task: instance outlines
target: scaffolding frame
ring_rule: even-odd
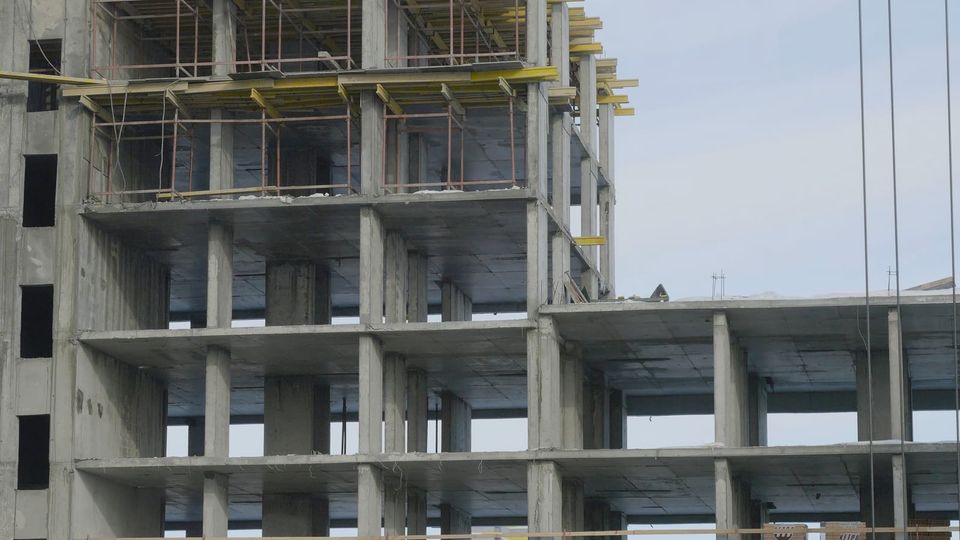
[[[233,58],[228,62],[215,62],[212,57],[212,42],[208,44],[206,37],[213,32],[201,32],[212,24],[212,14],[204,0],[93,0],[91,4],[91,76],[117,80],[123,72],[134,73],[146,70],[173,69],[173,78],[195,78],[207,75],[214,66],[228,64],[237,72],[325,71],[321,69],[304,69],[306,64],[324,65],[333,70],[352,69],[359,66],[353,55],[354,33],[360,26],[354,22],[355,0],[343,0],[343,4],[334,5],[316,0],[263,0],[251,2],[233,17],[238,32],[233,44]],[[148,29],[157,35],[140,37],[139,41],[166,41],[172,48],[171,62],[124,63],[119,60],[117,49],[121,33],[131,29],[121,27],[125,22],[142,31]],[[101,22],[108,24],[110,53],[107,63],[98,63],[99,30]],[[337,29],[341,23],[344,30],[343,54],[332,54],[324,48],[341,47],[330,36],[341,33]],[[296,39],[298,53],[288,57],[284,56],[284,46]],[[305,56],[304,47],[309,41],[318,52],[316,56]],[[317,15],[331,27],[319,28],[310,15]],[[251,36],[259,39],[259,57],[251,44]],[[341,16],[331,17],[330,13],[344,12]],[[297,63],[297,69],[283,68]]]
[[[451,66],[488,61],[521,60],[521,6],[519,0],[502,0],[498,2],[487,2],[494,10],[500,10],[496,16],[487,15],[479,0],[389,0],[385,3],[384,30],[386,36],[395,36],[395,54],[387,54],[385,61],[399,63],[441,61]],[[437,52],[413,53],[409,51],[403,54],[402,28],[405,23],[409,41],[411,31],[429,50],[431,43]],[[390,17],[391,6],[396,12],[396,17]],[[472,45],[473,51],[467,52],[468,41]],[[506,37],[512,38],[512,42],[508,42]]]
[[[87,199],[109,202],[114,198],[152,196],[157,200],[188,199],[242,194],[268,196],[280,196],[288,193],[342,190],[349,195],[359,192],[353,181],[353,133],[356,116],[349,101],[343,105],[343,114],[270,117],[266,109],[260,111],[260,118],[184,118],[179,109],[174,109],[173,119],[126,120],[100,119],[95,114],[91,127],[90,157],[88,164]],[[215,124],[258,125],[260,134],[259,155],[259,185],[215,190],[195,190],[194,183],[195,146],[191,143],[187,151],[185,171],[187,190],[177,189],[177,161],[180,156],[178,143],[184,135],[192,140],[195,136],[193,126]],[[345,145],[346,163],[344,181],[318,184],[284,185],[282,163],[282,133],[285,126],[306,123],[337,122],[344,121],[346,137]],[[137,189],[115,189],[114,176],[118,168],[123,177],[119,155],[120,144],[125,141],[150,140],[171,140],[169,152],[170,171],[165,179],[162,168],[158,174],[156,187]],[[105,187],[102,191],[94,189],[96,143],[98,138],[108,140],[109,150],[105,164],[105,171],[101,171]],[[132,127],[155,127],[160,129],[160,135],[121,138],[117,136],[118,130]],[[267,153],[271,142],[275,153],[272,158]],[[273,141],[268,141],[268,132],[273,133]],[[275,171],[269,172],[271,158]],[[161,160],[167,158],[162,151]]]

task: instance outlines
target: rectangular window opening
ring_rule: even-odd
[[[19,423],[19,436],[17,486],[17,490],[40,490],[48,488],[49,480],[50,415],[30,415],[18,417]]]
[[[42,285],[40,286],[22,286],[20,349],[20,358],[52,358],[53,344],[53,285]]]
[[[44,40],[30,41],[29,73],[51,75],[60,75],[62,40],[56,40]],[[58,109],[58,84],[30,81],[28,87],[27,112],[53,111]]]
[[[55,212],[57,173],[57,155],[27,155],[25,159],[23,215],[23,227],[50,227],[55,225]]]

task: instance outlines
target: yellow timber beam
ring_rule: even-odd
[[[268,102],[260,92],[256,89],[250,89],[250,98],[265,111],[272,118],[280,118],[283,116],[278,109]]]
[[[585,237],[575,237],[574,240],[577,246],[599,246],[606,245],[607,241],[606,237],[598,236],[589,236]]]
[[[383,85],[377,83],[376,90],[376,94],[390,111],[397,115],[402,115],[403,111],[398,102],[391,96]]]
[[[23,72],[0,71],[0,79],[18,80],[51,84],[70,85],[101,85],[106,82],[101,79],[93,79],[35,73]]]

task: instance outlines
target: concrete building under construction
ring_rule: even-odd
[[[637,83],[619,76],[594,34],[602,23],[569,0],[12,0],[0,3],[0,539],[161,538],[167,530],[218,539],[233,529],[261,529],[264,537],[326,536],[332,528],[354,528],[361,537],[471,532],[473,527],[525,527],[531,533],[622,531],[632,524],[711,523],[724,534],[782,522],[845,521],[890,527],[958,518],[957,444],[911,442],[913,410],[955,410],[954,305],[943,295],[876,300],[868,310],[865,299],[674,302],[617,301],[614,270],[614,118],[633,114],[617,90]],[[857,412],[859,443],[802,447],[767,447],[768,413]],[[627,416],[714,415],[716,443],[701,448],[627,449]],[[472,452],[471,419],[525,418],[528,451]],[[230,457],[230,426],[263,424],[263,457]],[[165,456],[170,426],[188,429],[187,457]],[[355,423],[357,452],[347,452],[347,423]],[[342,430],[342,447],[331,449],[331,430]],[[430,429],[437,429],[438,448],[427,448]]]

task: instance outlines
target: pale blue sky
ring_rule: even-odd
[[[728,294],[776,293],[802,295],[863,291],[863,269],[856,0],[724,0],[590,0],[587,10],[605,21],[599,36],[608,55],[618,57],[620,76],[640,78],[640,87],[627,91],[638,114],[617,124],[618,244],[618,292],[625,295],[649,293],[661,281],[674,298],[710,295],[713,271],[726,271]],[[943,4],[938,0],[894,1],[894,37],[902,282],[905,287],[949,275],[949,218],[947,192]],[[893,244],[886,25],[886,1],[865,1],[868,168],[872,289],[886,289],[887,267],[894,265]]]

